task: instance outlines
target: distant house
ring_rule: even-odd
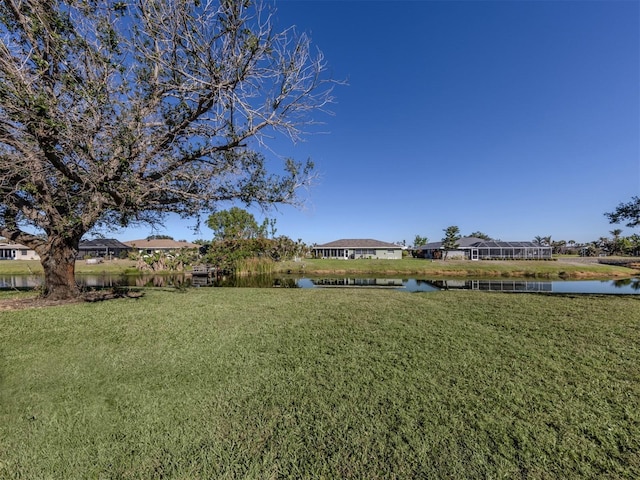
[[[164,252],[166,253],[183,249],[199,249],[200,245],[184,241],[177,241],[170,239],[142,239],[138,240],[125,241],[124,244],[141,253],[145,253],[150,254],[158,252]]]
[[[399,245],[372,239],[341,239],[321,245],[318,245],[312,248],[313,257],[320,258],[358,259],[362,258],[379,259],[401,259],[403,247]]]
[[[541,246],[529,241],[500,241],[486,240],[474,237],[464,237],[458,240],[458,249],[447,251],[447,258],[452,259],[489,260],[548,260],[552,258],[552,248],[548,246]],[[413,249],[417,252],[419,257],[430,259],[438,259],[443,258],[445,252],[442,242],[432,242]]]
[[[39,255],[33,250],[23,245],[17,243],[13,243],[5,241],[0,241],[0,260],[40,260]]]
[[[91,240],[84,240],[80,242],[78,256],[80,258],[91,257],[89,258],[112,257],[119,257],[124,253],[126,253],[131,250],[131,247],[115,239],[95,239]]]

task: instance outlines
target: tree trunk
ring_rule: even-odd
[[[75,264],[77,248],[79,242],[72,239],[62,238],[50,238],[38,251],[44,271],[45,280],[43,296],[53,299],[69,299],[78,297],[80,294],[80,290],[75,280]]]

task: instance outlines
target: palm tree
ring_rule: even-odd
[[[563,240],[559,240],[557,241],[553,241],[552,244],[553,253],[559,254],[563,254],[566,246],[567,242]]]
[[[612,251],[612,244],[611,240],[607,237],[602,236],[598,240],[594,242],[598,248],[600,250],[608,255],[610,255]]]
[[[613,237],[612,241],[610,242],[611,248],[611,254],[614,255],[618,254],[622,252],[623,242],[620,236],[622,232],[622,229],[615,229],[609,232]]]
[[[534,237],[533,243],[539,246],[551,246],[551,236],[543,236],[545,237],[539,236],[535,236],[537,237]]]

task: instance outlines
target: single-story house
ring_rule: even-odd
[[[543,246],[527,241],[502,241],[486,240],[474,237],[463,237],[457,241],[458,246],[456,249],[447,251],[447,258],[452,259],[489,260],[550,260],[552,257],[552,248],[549,246]],[[437,259],[444,258],[445,249],[443,247],[443,242],[434,242],[414,248],[420,258]]]
[[[170,239],[142,239],[138,240],[125,241],[124,244],[136,250],[140,253],[145,253],[150,254],[158,252],[163,252],[167,253],[178,250],[185,249],[199,249],[200,245],[184,241],[177,241]]]
[[[17,243],[13,243],[5,241],[0,241],[0,260],[40,260],[39,255],[33,250],[23,245]]]
[[[315,258],[359,259],[361,258],[372,259],[401,259],[403,247],[399,245],[372,239],[341,239],[321,245],[313,246],[312,253]]]
[[[403,287],[403,280],[398,278],[394,279],[382,278],[353,278],[346,277],[342,278],[311,279],[311,283],[319,287],[357,287],[396,288]]]
[[[131,247],[115,239],[93,239],[91,240],[84,240],[79,243],[79,248],[78,257],[83,258],[87,257],[91,258],[110,257],[120,257],[123,252],[125,253],[130,251]]]

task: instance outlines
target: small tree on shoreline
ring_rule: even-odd
[[[271,262],[291,259],[303,256],[308,249],[301,239],[296,242],[285,236],[276,237],[272,234],[276,231],[276,219],[266,219],[260,225],[250,212],[237,207],[212,213],[205,222],[214,231],[214,240],[209,243],[205,257],[206,261],[226,272],[237,273],[240,265],[246,265],[248,261],[259,262]]]

